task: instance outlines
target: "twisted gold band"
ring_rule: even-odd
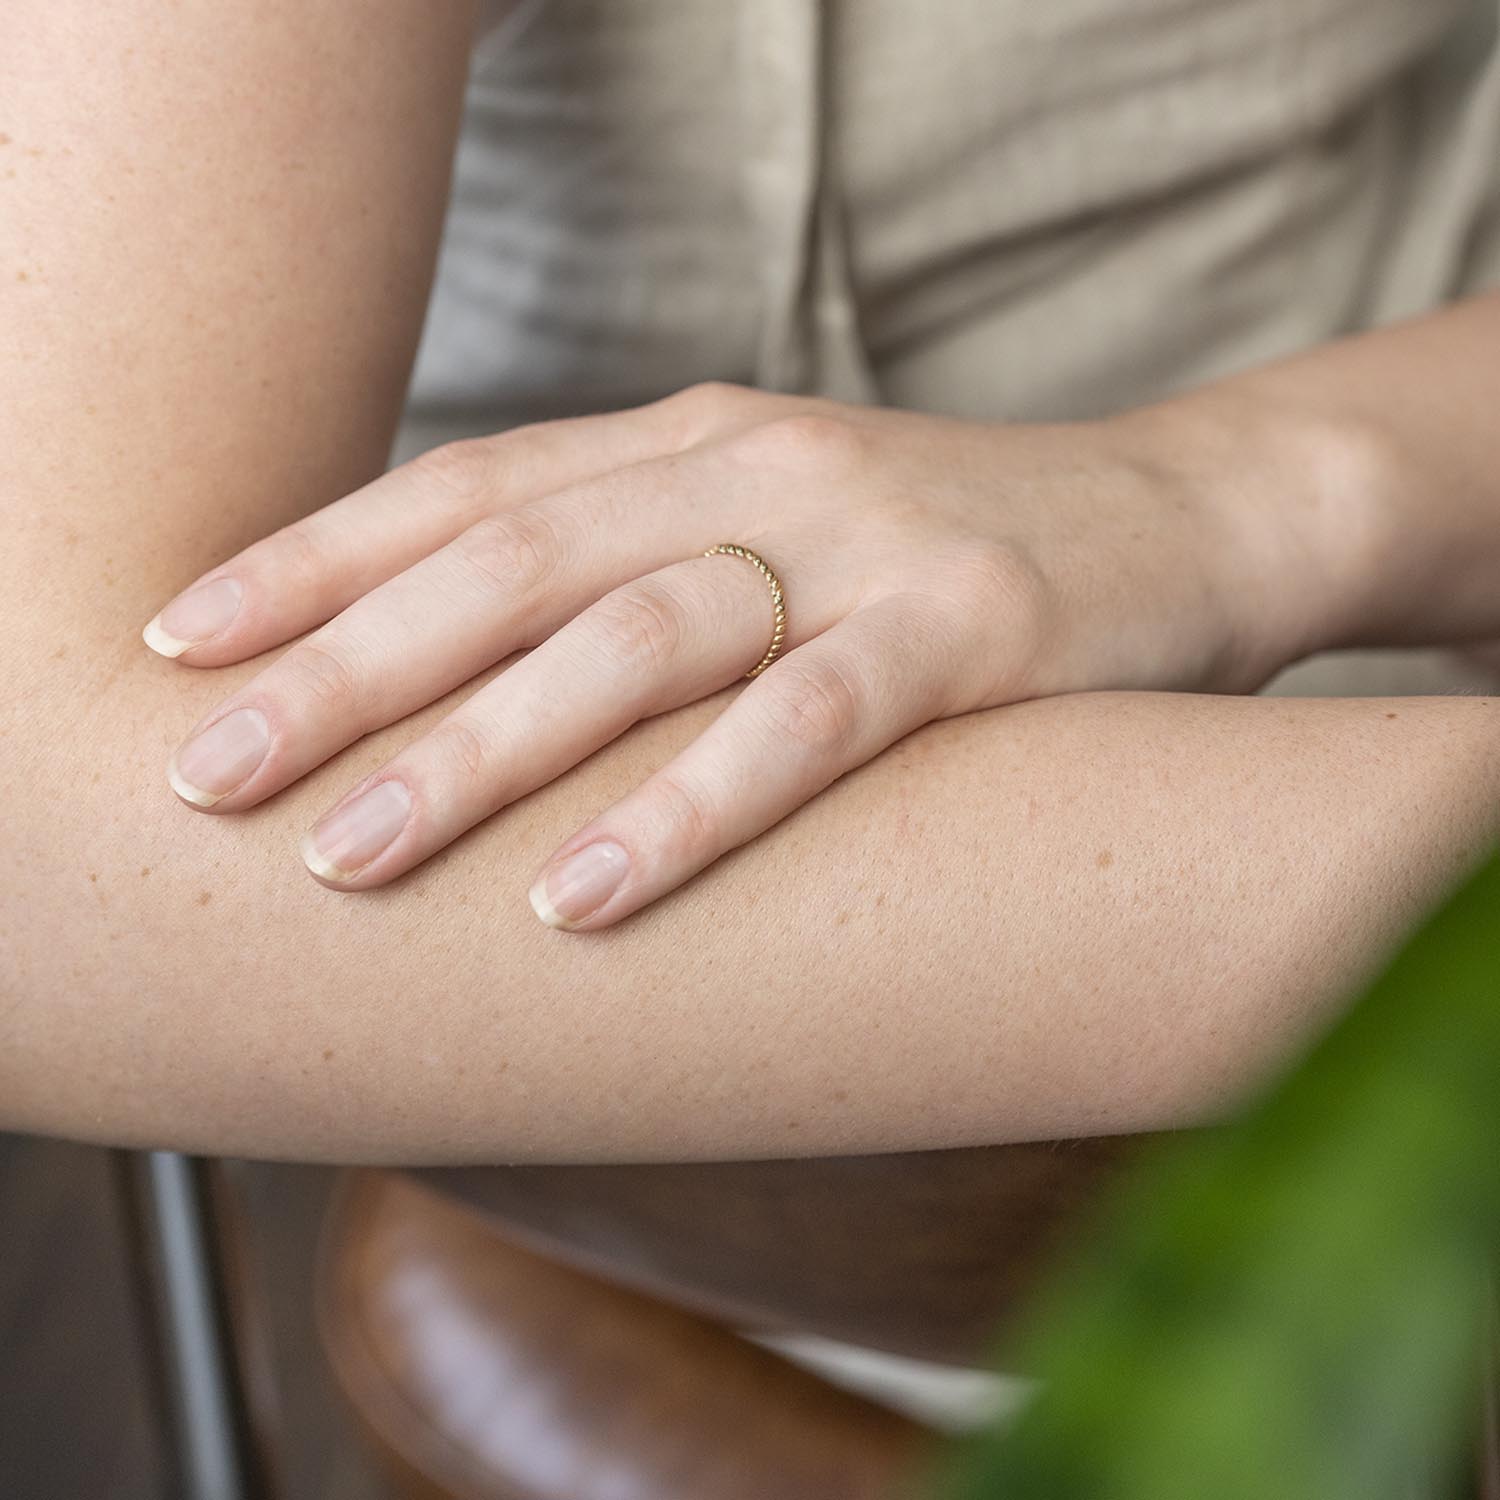
[[[725,543],[716,545],[703,552],[705,557],[721,554],[742,558],[759,570],[770,588],[774,611],[773,633],[769,648],[759,662],[745,674],[746,678],[754,678],[767,668],[781,651],[786,631],[786,615],[782,585],[776,573],[757,553],[739,544]]]

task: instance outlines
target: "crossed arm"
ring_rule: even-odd
[[[668,758],[721,709],[727,693],[650,720],[387,888],[348,896],[315,886],[296,855],[296,837],[328,799],[453,705],[449,699],[372,736],[262,806],[229,820],[193,816],[167,793],[162,770],[183,729],[263,663],[195,674],[150,656],[138,628],[173,589],[257,535],[353,487],[381,467],[425,293],[468,22],[460,8],[362,5],[358,30],[332,1],[239,13],[206,5],[163,24],[150,6],[12,8],[0,89],[14,113],[0,157],[0,455],[0,630],[6,665],[0,689],[0,1126],[112,1141],[300,1158],[428,1162],[676,1158],[888,1150],[1154,1128],[1205,1118],[1300,1040],[1420,908],[1500,833],[1500,704],[1486,699],[1291,701],[1139,694],[1077,695],[966,715],[918,731],[662,902],[610,931],[564,935],[537,924],[524,895],[530,874],[559,838]],[[1452,449],[1450,494],[1473,481]]]

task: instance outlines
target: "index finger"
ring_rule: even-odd
[[[195,666],[220,666],[247,659],[325,623],[356,600],[449,543],[484,515],[521,506],[554,491],[658,454],[671,445],[675,430],[662,404],[523,427],[491,437],[463,440],[420,455],[367,485],[260,540],[212,570],[163,608],[143,629],[143,641],[159,654]]]

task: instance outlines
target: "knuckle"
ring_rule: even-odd
[[[495,439],[487,437],[458,439],[427,451],[410,460],[410,471],[420,478],[429,480],[439,488],[469,502],[488,493],[493,484]]]
[[[347,647],[330,641],[312,638],[293,649],[284,660],[284,668],[295,696],[320,710],[337,711],[341,718],[363,722],[364,676]]]
[[[452,718],[437,726],[431,733],[430,746],[439,760],[466,781],[481,781],[492,775],[499,760],[500,747],[496,744],[493,736],[472,719]]]
[[[766,677],[767,694],[765,707],[773,735],[817,756],[830,756],[846,748],[854,737],[860,718],[862,696],[847,673],[829,660],[819,660],[803,663],[792,657]]]
[[[747,394],[746,388],[729,382],[710,380],[691,385],[662,399],[657,405],[658,412],[665,418],[675,443],[683,447],[692,446],[708,437],[733,416],[744,404]]]
[[[316,516],[310,516],[280,529],[249,547],[243,555],[244,562],[255,572],[284,581],[295,587],[312,587],[324,580],[333,569],[335,558],[322,528],[316,522]]]
[[[830,412],[805,412],[774,418],[736,435],[726,445],[732,455],[754,467],[770,467],[825,474],[843,472],[859,463],[864,454],[868,436],[864,427],[847,417]]]
[[[688,632],[680,603],[663,589],[648,583],[638,583],[617,590],[598,602],[594,611],[594,622],[606,651],[612,659],[632,669],[647,672],[664,668],[679,652]]]
[[[659,841],[670,861],[679,862],[693,859],[714,848],[716,820],[703,794],[665,770],[656,777],[652,790]]]
[[[487,590],[525,595],[533,592],[549,580],[562,559],[564,548],[555,525],[535,510],[523,509],[488,516],[470,527],[455,544],[469,570]]]
[[[937,573],[943,593],[963,609],[976,611],[985,619],[1003,618],[1011,630],[1020,630],[1025,637],[1040,631],[1043,621],[1045,592],[1039,572],[1014,548],[996,543],[974,542],[955,547]]]
[[[746,388],[733,382],[710,379],[691,384],[669,399],[678,401],[691,409],[718,413],[741,399],[746,393]]]

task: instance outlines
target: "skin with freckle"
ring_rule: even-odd
[[[162,770],[183,732],[261,664],[195,674],[144,650],[138,629],[173,591],[266,532],[352,490],[381,468],[422,316],[468,44],[464,8],[362,0],[358,27],[334,0],[180,12],[107,0],[84,11],[22,0],[0,61],[8,128],[57,147],[24,167],[0,210],[0,264],[45,268],[47,292],[0,277],[0,325],[25,358],[0,360],[0,635],[6,660],[0,702],[0,1127],[222,1153],[365,1161],[624,1160],[872,1151],[1148,1129],[1214,1116],[1321,1021],[1400,930],[1500,833],[1500,704],[1480,696],[1390,703],[1119,694],[1073,696],[961,716],[912,734],[663,901],[605,932],[565,935],[540,925],[525,900],[529,879],[551,848],[696,736],[739,687],[645,722],[388,887],[347,897],[310,882],[295,845],[319,810],[463,699],[468,687],[363,740],[264,804],[232,820],[189,813],[163,787]],[[151,91],[97,61],[131,46]],[[81,60],[64,90],[47,62],[61,50]],[[253,109],[226,107],[226,63]],[[293,155],[340,169],[286,174]]]
[[[203,681],[137,657],[97,704],[117,728],[104,747],[73,690],[23,666],[23,681],[62,744],[60,784],[27,785],[13,846],[27,879],[0,887],[5,932],[0,1114],[10,1127],[231,1152],[361,1160],[627,1159],[877,1150],[1147,1128],[1211,1115],[1314,1024],[1364,962],[1500,828],[1499,703],[1479,698],[1412,702],[1393,726],[1386,704],[1122,695],[1060,699],[971,716],[921,731],[655,910],[592,938],[553,933],[537,924],[524,898],[526,867],[557,831],[694,733],[713,701],[652,721],[463,841],[409,880],[356,901],[310,887],[290,844],[321,784],[274,801],[240,826],[190,816],[161,796],[148,772],[170,748],[168,720],[195,710]],[[85,850],[102,859],[92,886],[109,904],[107,916],[76,901]],[[77,793],[77,770],[106,752],[110,766],[97,792]],[[330,778],[389,753],[378,734]],[[0,742],[8,784],[20,774],[13,733]],[[47,628],[102,629],[104,619],[54,616]],[[888,814],[896,798],[909,809],[904,832]],[[1099,871],[1102,833],[1116,861]]]

